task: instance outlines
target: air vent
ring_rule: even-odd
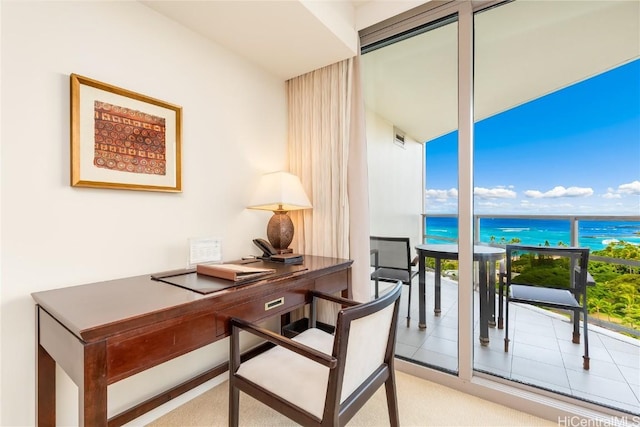
[[[399,146],[403,148],[405,147],[405,133],[401,130],[395,127],[394,128],[394,143]]]

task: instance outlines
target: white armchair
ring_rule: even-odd
[[[237,318],[231,319],[230,396],[229,426],[237,426],[239,422],[239,392],[243,391],[300,424],[312,426],[342,426],[348,422],[381,385],[385,385],[391,426],[399,426],[394,371],[395,337],[402,284],[398,283],[392,290],[378,299],[362,304],[342,298],[313,291],[311,309],[311,328],[290,339]],[[339,304],[343,307],[338,313],[335,334],[330,334],[314,327],[315,323],[315,305],[319,298]],[[273,348],[241,363],[239,344],[239,334],[242,329],[275,344]]]

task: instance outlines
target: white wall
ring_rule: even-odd
[[[370,222],[370,235],[387,236],[410,237],[412,247],[421,243],[421,221],[423,185],[423,161],[424,157],[422,144],[418,143],[407,135],[405,146],[401,147],[394,143],[394,130],[393,125],[367,109],[366,121],[369,186]]]
[[[255,252],[250,238],[264,235],[269,214],[244,209],[260,174],[282,168],[286,163],[286,102],[284,82],[170,21],[138,2],[2,2],[1,7],[1,219],[1,387],[0,426],[34,425],[35,391],[34,303],[30,294],[38,291],[182,267],[186,264],[188,236],[214,236],[222,238],[224,260]],[[183,106],[183,192],[178,194],[152,192],[77,188],[69,187],[69,73],[74,73]],[[166,383],[173,384],[226,359],[227,343],[223,341],[110,387],[110,414],[152,394]],[[77,390],[63,372],[58,370],[58,422],[64,426],[77,423]]]

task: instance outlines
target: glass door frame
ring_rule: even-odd
[[[473,259],[474,227],[473,179],[474,173],[474,16],[477,12],[514,0],[472,1],[472,0],[433,1],[360,31],[361,48],[364,53],[375,44],[383,45],[394,36],[409,30],[449,18],[457,15],[458,31],[457,53],[458,57],[458,205],[459,282],[469,286],[458,286],[458,376],[401,360],[396,360],[396,367],[403,371],[497,403],[525,411],[549,420],[579,422],[611,422],[611,417],[619,416],[619,412],[571,398],[474,371],[474,342],[473,291],[474,270]]]

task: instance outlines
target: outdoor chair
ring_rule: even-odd
[[[401,282],[409,287],[407,310],[407,328],[410,324],[411,296],[412,279],[419,273],[411,268],[417,265],[418,257],[411,258],[411,254],[410,239],[406,237],[388,237],[370,236],[371,261],[371,265],[375,269],[371,274],[371,278],[375,283],[375,297],[378,298],[379,294],[379,282]]]
[[[229,426],[236,427],[239,421],[239,391],[244,392],[298,423],[307,426],[344,426],[384,383],[391,427],[399,426],[394,367],[395,338],[402,285],[398,283],[392,290],[381,297],[366,303],[361,303],[311,290],[312,296],[310,322],[311,328],[290,339],[237,318],[231,319],[229,398]],[[319,299],[330,301],[342,306],[336,317],[335,336],[316,328],[316,304]],[[239,341],[240,331],[245,331],[272,343],[274,347],[246,361],[241,360]]]
[[[589,251],[589,248],[506,245],[506,265],[505,340],[504,349],[507,353],[509,349],[509,303],[520,303],[556,309],[572,311],[573,327],[572,343],[580,344],[580,314],[582,314],[584,337],[584,345],[583,368],[588,371],[589,365],[587,295]]]

